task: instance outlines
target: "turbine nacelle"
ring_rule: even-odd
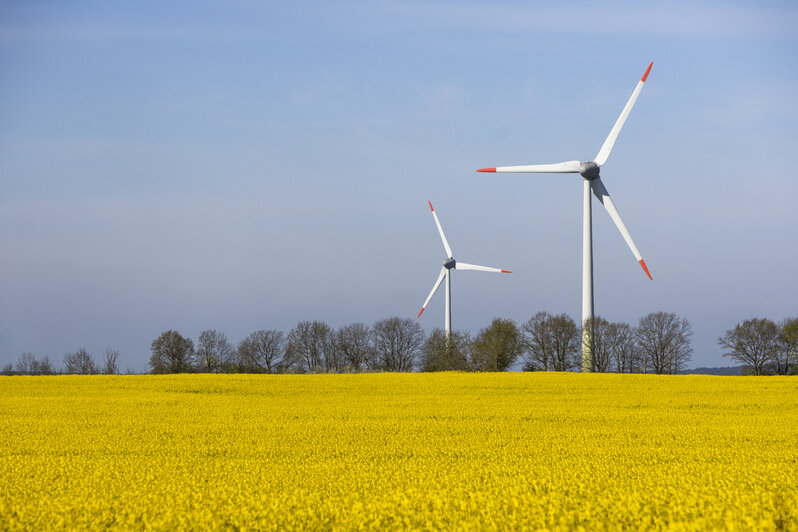
[[[451,329],[451,311],[450,280],[451,270],[472,270],[499,273],[512,273],[511,271],[498,268],[483,266],[462,262],[458,263],[452,256],[452,252],[444,233],[436,213],[430,201],[429,203],[430,209],[434,219],[446,253],[447,259],[443,262],[438,278],[423,305],[418,315],[420,317],[425,308],[444,280],[446,280],[445,332],[448,339]]]
[[[483,168],[477,172],[507,173],[578,173],[586,180],[587,190],[592,192],[605,208],[647,276],[651,279],[651,275],[644,262],[641,255],[624,224],[600,176],[600,167],[606,163],[623,126],[645,83],[653,65],[652,61],[639,81],[606,139],[594,159],[590,161],[571,160],[557,163]],[[589,206],[589,193],[585,200],[585,205]]]
[[[590,181],[599,177],[600,171],[599,165],[592,161],[591,161],[581,163],[579,170],[580,175],[586,179]]]
[[[481,172],[550,173],[579,173],[583,178],[583,251],[582,272],[583,276],[582,307],[582,317],[583,323],[593,318],[593,275],[592,252],[592,226],[591,191],[605,208],[648,278],[652,277],[643,259],[600,177],[600,167],[606,163],[623,126],[645,83],[653,65],[652,61],[639,81],[599,151],[592,161],[571,160],[557,163],[483,168],[476,171]],[[593,340],[587,328],[582,329],[582,370],[588,372],[593,370]]]

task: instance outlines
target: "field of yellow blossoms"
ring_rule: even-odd
[[[229,375],[0,377],[0,530],[105,529],[563,529],[697,529],[798,530],[798,378],[555,374],[554,373],[442,374],[294,375],[267,376]]]

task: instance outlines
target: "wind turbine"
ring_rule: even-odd
[[[444,279],[446,280],[445,313],[445,335],[447,339],[451,336],[451,270],[473,270],[500,273],[512,273],[511,271],[497,268],[475,265],[462,262],[457,262],[453,257],[451,249],[448,243],[436,213],[430,201],[428,201],[429,205],[444,247],[447,258],[443,263],[439,276],[421,309],[418,315],[419,319],[427,305],[440,286]]]
[[[594,295],[593,290],[592,233],[591,190],[605,208],[647,276],[653,279],[638,249],[632,239],[599,175],[601,166],[605,164],[624,124],[644,85],[653,65],[652,61],[638,83],[620,115],[593,161],[582,162],[575,160],[551,164],[500,167],[479,169],[478,172],[523,173],[579,173],[583,178],[583,259],[582,276],[583,280],[582,303],[582,323],[592,324]],[[592,338],[589,328],[582,327],[582,372],[592,372]]]

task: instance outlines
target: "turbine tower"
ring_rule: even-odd
[[[436,213],[430,201],[428,202],[444,247],[447,258],[443,263],[439,276],[421,309],[418,315],[419,319],[427,305],[440,286],[444,279],[446,281],[445,304],[445,335],[447,339],[451,336],[451,270],[473,270],[500,273],[512,273],[511,271],[497,268],[475,265],[456,261],[453,257],[451,249],[448,243]]]
[[[593,367],[591,327],[584,327],[585,323],[592,326],[594,313],[593,308],[594,299],[593,288],[591,190],[605,208],[647,276],[653,279],[642,257],[600,177],[600,167],[604,165],[608,158],[623,126],[644,85],[653,65],[652,61],[641,78],[597,155],[593,161],[582,162],[575,160],[551,164],[497,167],[476,170],[480,172],[535,173],[579,173],[583,178],[583,259],[582,276],[583,280],[582,303],[582,372],[591,372]]]

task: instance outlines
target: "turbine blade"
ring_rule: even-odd
[[[620,232],[624,239],[646,274],[651,279],[653,279],[642,257],[624,223],[607,190],[600,178],[596,178],[590,182],[593,193],[604,206]]]
[[[598,166],[602,166],[608,158],[623,126],[642,89],[643,86],[653,65],[653,60],[641,78],[612,129],[594,160]]]
[[[450,247],[448,243],[436,213],[430,201],[428,201],[431,210],[441,238],[443,243],[443,245],[447,254],[447,258],[452,258],[452,252]]]
[[[549,164],[533,165],[509,166],[490,168],[485,168],[477,170],[477,172],[517,173],[579,173],[581,164],[581,161],[568,161],[564,162]]]
[[[455,269],[460,270],[472,270],[492,272],[499,273],[512,273],[511,271],[498,268],[489,267],[476,265],[460,262],[456,262]]]
[[[445,276],[446,272],[446,268],[442,266],[439,276],[427,298],[424,303],[418,315],[419,318],[427,305],[440,286]]]

